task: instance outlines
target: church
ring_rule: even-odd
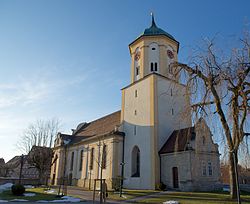
[[[171,68],[170,64],[178,60],[179,43],[174,37],[157,26],[152,15],[151,27],[145,29],[142,34],[129,44],[129,48],[131,59],[131,82],[121,90],[121,110],[115,112],[93,121],[80,123],[70,134],[58,133],[53,150],[54,154],[53,163],[51,170],[51,185],[58,185],[65,181],[69,185],[73,185],[93,189],[95,179],[105,179],[109,189],[117,189],[122,182],[123,188],[134,189],[155,189],[158,184],[162,183],[166,185],[168,189],[177,189],[183,191],[202,191],[213,190],[219,187],[220,167],[218,145],[213,142],[211,132],[204,119],[201,118],[192,125],[190,98],[187,87],[180,83],[180,76],[178,70]]]

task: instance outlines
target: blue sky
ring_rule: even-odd
[[[240,35],[244,26],[250,22],[249,10],[250,6],[250,1],[246,0],[236,1],[225,0],[195,1],[143,0],[134,1],[102,0],[80,1],[48,0],[26,1],[0,0],[0,137],[1,141],[0,148],[0,156],[7,160],[20,153],[15,145],[23,131],[29,124],[37,119],[49,119],[57,116],[62,122],[61,131],[68,132],[80,122],[92,120],[104,115],[120,109],[121,99],[120,89],[129,83],[130,61],[128,46],[144,29],[150,26],[150,11],[154,12],[157,25],[172,35],[180,42],[179,60],[185,62],[189,55],[190,47],[198,45],[202,38],[218,35],[224,39]]]

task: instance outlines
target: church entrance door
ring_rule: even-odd
[[[179,188],[178,175],[178,168],[177,167],[173,167],[172,169],[173,177],[173,188]]]

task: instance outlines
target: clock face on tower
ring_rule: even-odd
[[[170,59],[173,59],[174,57],[174,55],[172,51],[171,50],[167,50],[167,54]]]
[[[140,58],[140,52],[138,52],[140,51],[136,52],[134,59],[135,57],[135,61],[138,61]]]

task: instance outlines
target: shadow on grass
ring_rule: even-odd
[[[53,200],[58,199],[56,200],[60,199],[56,197],[57,196],[53,194],[49,194],[37,192],[28,191],[25,193],[35,193],[35,196],[30,197],[28,196],[17,196],[13,195],[11,191],[9,190],[5,191],[4,190],[1,194],[0,192],[0,199],[3,200],[7,200],[20,199],[24,199],[30,201],[47,200]]]

